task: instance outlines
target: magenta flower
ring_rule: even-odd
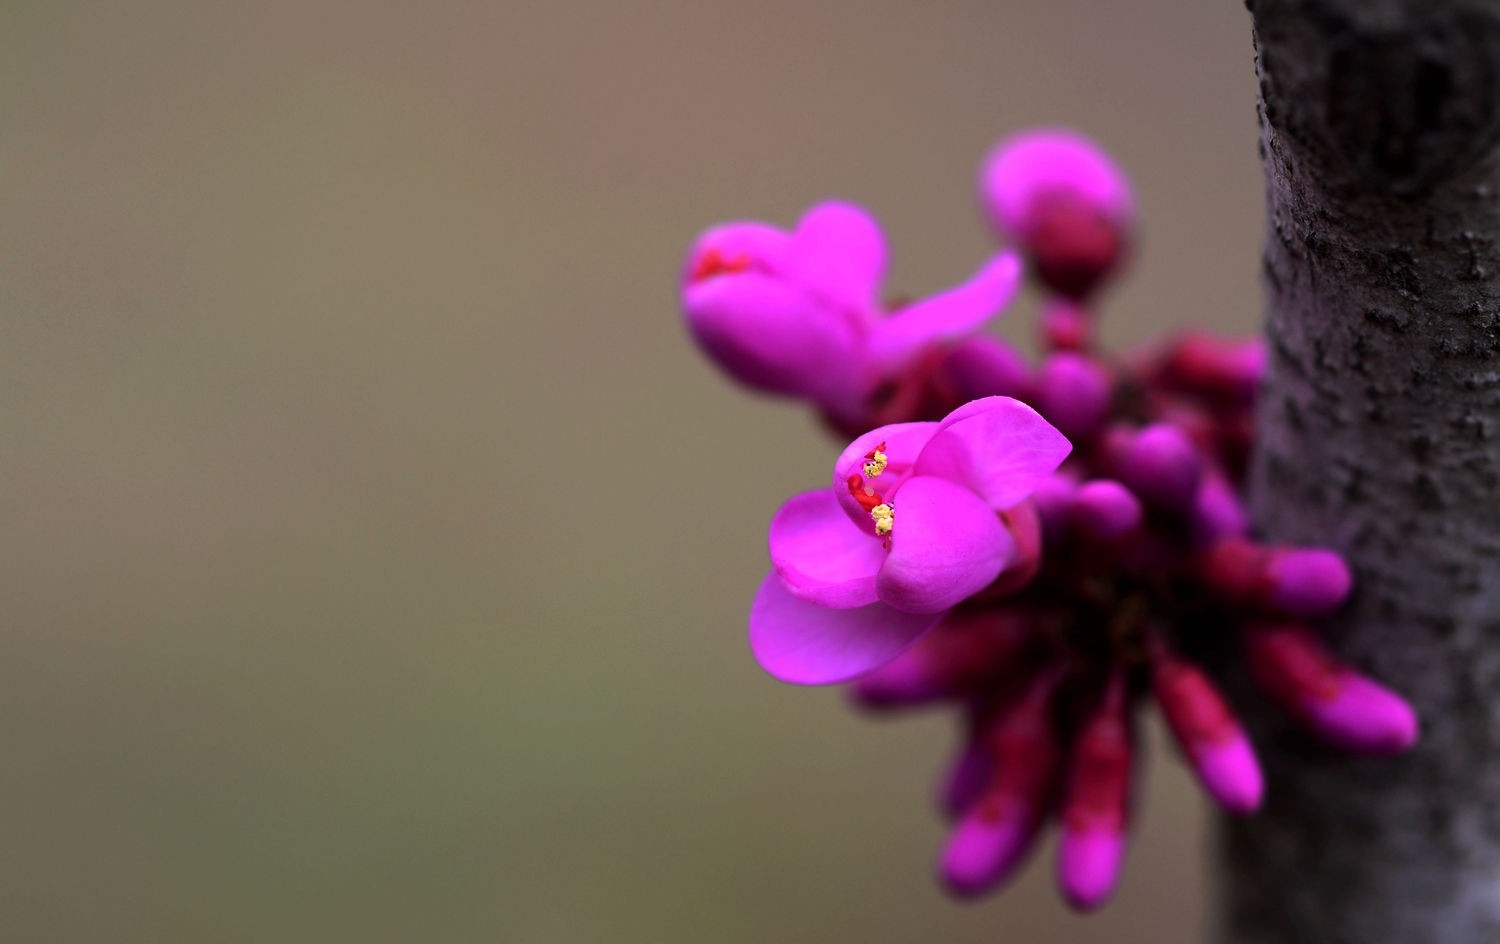
[[[1065,901],[1081,911],[1099,908],[1116,888],[1125,866],[1138,761],[1135,716],[1153,704],[1203,790],[1230,814],[1252,816],[1268,789],[1252,743],[1214,671],[1238,662],[1256,688],[1313,736],[1339,750],[1376,755],[1398,754],[1419,738],[1419,718],[1399,694],[1338,660],[1314,626],[1346,605],[1355,575],[1334,548],[1273,546],[1255,541],[1241,496],[1255,439],[1255,398],[1268,361],[1264,345],[1189,332],[1118,358],[1098,349],[1096,322],[1098,292],[1126,258],[1135,212],[1129,186],[1115,164],[1086,137],[1041,129],[1002,141],[983,167],[980,192],[995,228],[1020,248],[1041,301],[1038,317],[1043,358],[1035,369],[996,339],[967,335],[1014,291],[1015,257],[1001,255],[960,288],[890,314],[874,300],[885,257],[878,231],[863,212],[837,203],[818,206],[789,234],[761,224],[730,224],[701,236],[685,271],[684,303],[696,337],[721,365],[754,387],[812,399],[833,428],[855,437],[835,464],[833,487],[793,497],[775,516],[768,535],[773,569],[761,585],[750,615],[751,646],[764,669],[782,680],[810,685],[849,681],[859,704],[882,711],[946,701],[963,721],[959,750],[940,793],[951,827],[937,866],[943,883],[957,896],[983,895],[1015,874],[1050,823],[1058,828],[1056,876]]]
[[[882,383],[900,375],[925,351],[960,339],[978,329],[1008,303],[1018,287],[1022,267],[1016,254],[1004,251],[987,262],[965,283],[923,300],[890,309],[878,297],[887,265],[887,246],[878,225],[865,210],[847,203],[825,202],[811,208],[790,233],[760,222],[731,222],[706,230],[692,244],[681,273],[681,298],[689,329],[702,349],[726,372],[748,386],[765,392],[808,399],[836,418],[858,425]]]
[[[1040,282],[1051,291],[1074,300],[1087,298],[1124,260],[1136,211],[1128,180],[1112,159],[1090,139],[1072,130],[1052,128],[1021,132],[1000,142],[982,164],[979,179],[980,201],[992,225],[1003,238],[1014,240],[1023,248]]]
[[[1010,566],[1025,559],[1007,515],[1059,466],[1071,448],[1066,439],[1029,407],[1011,398],[992,397],[971,402],[940,421],[884,426],[856,439],[836,461],[832,488],[802,493],[784,504],[770,525],[769,546],[773,570],[763,581],[750,614],[750,638],[757,660],[774,677],[798,684],[828,684],[849,680],[886,664],[939,623],[952,607],[991,585]]]

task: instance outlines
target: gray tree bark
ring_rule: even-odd
[[[1234,944],[1500,942],[1500,151],[1500,3],[1466,0],[1248,0],[1255,31],[1268,223],[1263,269],[1272,357],[1251,484],[1253,512],[1264,535],[1277,541],[1332,545],[1347,553],[1357,576],[1356,598],[1328,633],[1337,652],[1413,701],[1424,725],[1420,745],[1398,760],[1344,758],[1299,736],[1264,706],[1249,708],[1269,786],[1265,811],[1224,827],[1221,939]]]

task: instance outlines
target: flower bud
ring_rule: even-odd
[[[1335,659],[1311,630],[1301,626],[1254,627],[1244,634],[1243,641],[1252,678],[1263,690],[1320,738],[1345,750],[1381,755],[1399,753],[1414,744],[1418,734],[1418,719],[1408,702]]]
[[[1118,482],[1102,478],[1080,486],[1075,496],[1072,510],[1074,522],[1082,532],[1103,542],[1117,540],[1140,526],[1143,516],[1142,505],[1135,495]]]
[[[1168,424],[1156,424],[1143,428],[1130,442],[1119,461],[1118,478],[1147,503],[1163,509],[1185,511],[1193,507],[1203,468],[1201,455],[1180,429]]]
[[[1161,648],[1153,658],[1152,671],[1153,691],[1163,715],[1179,746],[1191,763],[1205,789],[1227,811],[1240,814],[1252,812],[1260,805],[1263,792],[1263,776],[1247,737],[1222,697],[1201,669]]]
[[[1030,397],[1032,380],[1030,367],[1023,356],[1012,347],[997,338],[980,335],[962,340],[948,352],[941,368],[948,381],[953,385],[957,399],[964,402],[988,396],[1004,396],[1026,399]]]
[[[1123,679],[1117,675],[1109,684],[1104,699],[1078,733],[1072,747],[1071,762],[1064,783],[1060,808],[1061,834],[1058,846],[1058,882],[1066,900],[1077,910],[1091,910],[1102,904],[1116,886],[1124,856],[1132,779],[1133,742]]]
[[[1103,367],[1088,357],[1076,353],[1065,352],[1052,355],[1043,365],[1036,382],[1036,408],[1067,437],[1075,442],[1090,438],[1099,431],[1108,414],[1113,391],[1110,376]]]
[[[999,715],[985,731],[985,741],[994,763],[994,775],[980,798],[964,812],[953,831],[940,859],[940,872],[948,889],[963,898],[981,894],[1003,883],[1025,859],[1050,808],[1060,753],[1051,723],[1049,705],[1057,676],[1049,674],[1034,681],[1024,697]]]
[[[1116,271],[1126,256],[1135,209],[1128,184],[1118,167],[1094,142],[1075,132],[1059,129],[1039,129],[1015,135],[1001,142],[987,158],[980,172],[980,196],[989,218],[999,232],[1018,241],[1032,262],[1033,275],[1050,291],[1074,300],[1086,298]]]
[[[1347,599],[1352,587],[1352,575],[1343,557],[1334,551],[1322,548],[1290,548],[1273,551],[1268,561],[1266,574],[1267,586],[1265,602],[1271,607],[1290,616],[1309,618],[1324,616],[1336,611]]]

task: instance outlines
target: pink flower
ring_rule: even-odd
[[[1032,409],[1007,397],[991,397],[971,402],[938,422],[898,424],[879,428],[856,439],[835,463],[833,487],[796,495],[781,508],[770,525],[769,544],[773,570],[762,583],[750,615],[750,642],[759,662],[773,677],[800,684],[829,684],[848,680],[885,665],[939,623],[952,607],[985,588],[1023,556],[1005,516],[1052,473],[1072,449],[1067,440]]]
[[[1048,289],[1066,298],[1081,299],[1091,294],[1124,260],[1135,215],[1134,201],[1126,177],[1110,157],[1089,138],[1068,129],[1044,128],[1019,133],[1001,141],[984,161],[979,176],[980,201],[992,225],[1004,237],[1021,244],[1032,264],[1034,274]]]
[[[681,272],[681,298],[689,329],[702,349],[724,370],[744,384],[766,392],[809,399],[836,417],[861,416],[875,387],[908,366],[922,351],[972,334],[1009,302],[1020,283],[1020,259],[1012,252],[1001,253],[982,266],[966,283],[920,301],[889,310],[879,296],[887,264],[887,246],[878,225],[864,209],[847,203],[825,202],[811,208],[790,233],[760,222],[731,222],[706,230],[692,244]]]

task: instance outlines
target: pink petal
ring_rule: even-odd
[[[793,597],[773,571],[763,581],[750,611],[749,628],[750,645],[760,665],[772,676],[792,684],[817,685],[841,683],[857,677],[892,660],[939,622],[940,614],[918,615],[903,613],[881,603],[856,608],[829,609]]]
[[[948,609],[992,583],[1015,552],[1017,545],[992,508],[970,490],[947,480],[918,475],[908,480],[900,490],[888,555],[876,579],[880,599],[891,606],[911,613],[938,613]]]
[[[1065,191],[1078,197],[1118,224],[1129,225],[1134,215],[1134,201],[1125,175],[1103,149],[1088,137],[1064,128],[1041,128],[1018,133],[998,143],[981,166],[979,183],[981,200],[995,228],[1014,237],[1027,231],[1036,197],[1049,192]]]
[[[702,349],[733,377],[752,387],[780,394],[822,398],[852,383],[856,362],[854,329],[795,285],[771,276],[748,272],[708,279],[686,287],[683,298],[689,328]]]
[[[850,483],[852,475],[860,478],[855,487],[862,489],[866,487],[886,500],[892,500],[901,485],[909,476],[917,455],[940,427],[935,421],[885,425],[858,437],[842,452],[835,464],[832,483],[834,492],[847,516],[869,535],[875,535],[875,526],[866,507],[855,498]],[[888,465],[881,474],[873,478],[864,476],[863,469],[868,454],[883,442]]]
[[[791,238],[789,233],[765,223],[753,221],[735,221],[714,226],[699,235],[686,255],[681,273],[681,282],[684,287],[694,282],[714,277],[715,263],[721,263],[729,269],[776,275],[784,271]]]
[[[881,541],[853,526],[840,507],[836,497],[825,488],[797,495],[783,505],[771,522],[769,534],[770,555],[774,569],[789,592],[800,598],[824,607],[845,608],[866,606],[877,601],[876,576],[887,555]]]
[[[893,372],[915,355],[933,345],[958,339],[977,330],[1000,311],[1013,297],[1020,283],[1022,265],[1019,256],[1011,251],[995,256],[966,282],[939,294],[916,302],[875,323],[868,338],[867,354],[871,367],[878,372]]]
[[[990,397],[973,401],[949,414],[918,456],[912,470],[915,475],[940,477],[964,484],[997,509],[1006,509],[1025,499],[1055,471],[1072,448],[1068,440],[1034,410],[1019,401],[1004,397]]]
[[[800,219],[792,236],[787,265],[790,274],[820,297],[861,321],[872,314],[878,303],[878,295],[887,264],[887,250],[881,229],[867,210],[849,203],[830,201],[814,206]]]

